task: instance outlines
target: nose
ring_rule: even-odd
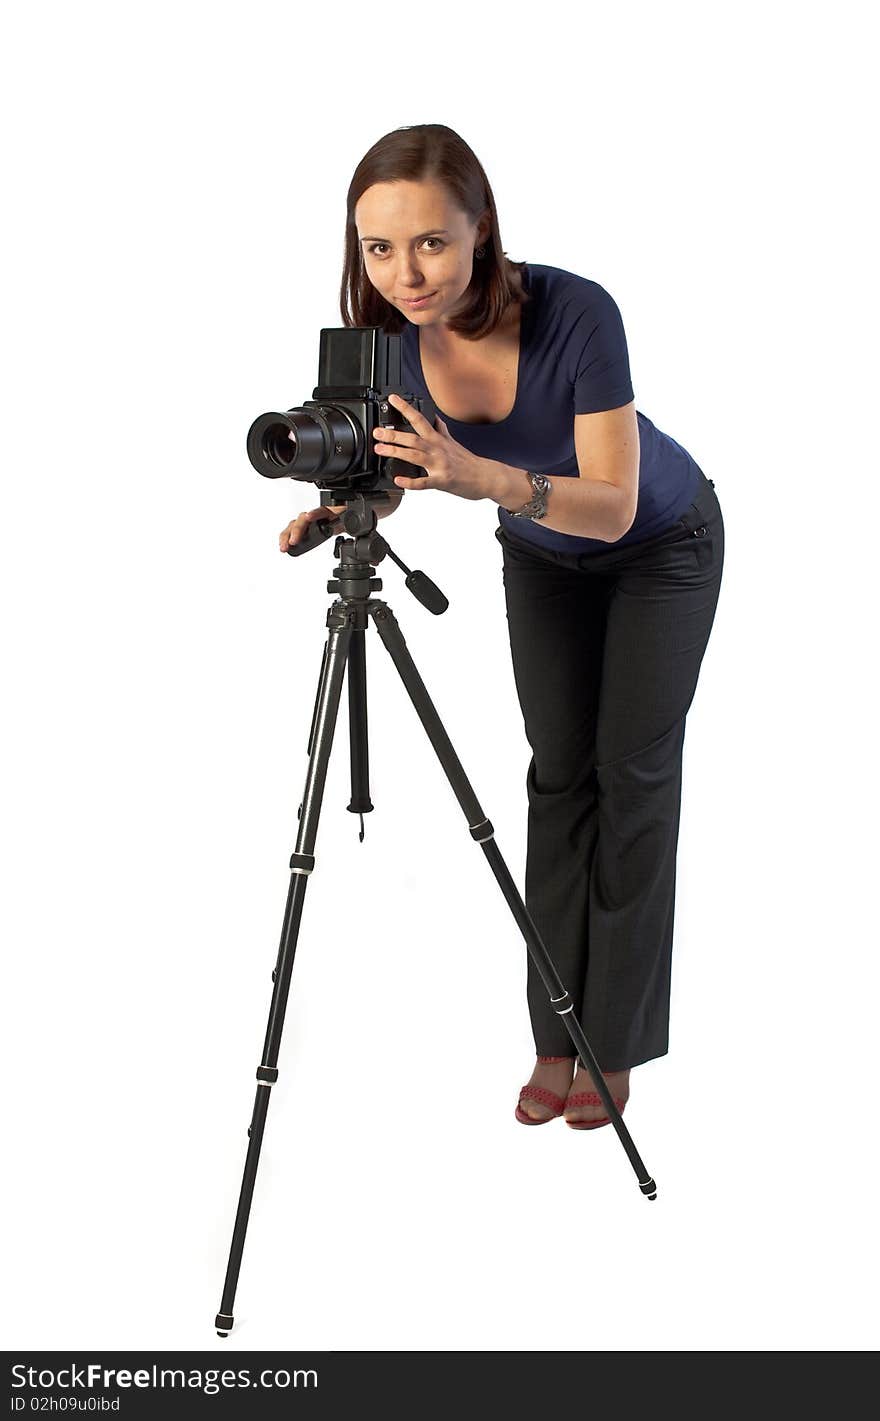
[[[423,278],[417,266],[407,262],[403,262],[398,270],[398,281],[401,288],[417,290],[425,285],[425,278]]]

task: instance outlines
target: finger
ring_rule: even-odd
[[[427,456],[424,450],[416,447],[403,444],[397,445],[382,444],[376,447],[376,452],[397,458],[403,462],[424,466],[424,461]]]
[[[436,488],[437,484],[431,480],[430,476],[426,476],[421,478],[401,476],[396,476],[394,480],[395,485],[402,489],[407,490],[419,491],[432,488]]]
[[[421,446],[421,436],[409,431],[398,430],[393,427],[378,427],[373,431],[374,439],[374,449],[378,452],[386,452],[389,446],[415,448]]]
[[[432,432],[432,426],[425,416],[417,409],[396,393],[388,396],[388,402],[396,409],[403,413],[415,430],[418,435],[423,436]]]

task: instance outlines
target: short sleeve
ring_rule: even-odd
[[[620,407],[634,401],[625,331],[618,306],[608,292],[596,283],[591,283],[590,298],[578,322],[578,342],[583,341],[577,364],[574,385],[574,414],[593,413]]]

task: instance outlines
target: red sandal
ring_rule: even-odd
[[[563,1104],[563,1109],[588,1106],[605,1105],[597,1091],[582,1091],[568,1096]],[[610,1118],[606,1115],[593,1120],[565,1121],[569,1128],[583,1130],[596,1128],[611,1123]],[[627,1101],[617,1097],[612,1097],[619,1112],[622,1116]]]
[[[562,1115],[565,1107],[565,1098],[545,1088],[527,1084],[521,1089],[515,1115],[519,1122],[528,1125],[542,1125]],[[529,1115],[521,1109],[521,1103],[524,1099],[533,1100],[549,1107],[553,1112],[550,1116],[535,1118]],[[571,1057],[537,1056],[537,1062],[542,1063],[553,1063],[575,1059]]]

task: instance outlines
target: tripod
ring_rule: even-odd
[[[574,1005],[527,910],[495,842],[493,826],[483,812],[421,678],[390,606],[370,595],[382,589],[381,580],[374,576],[376,565],[387,553],[407,572],[407,586],[436,614],[449,605],[441,592],[421,572],[409,572],[376,531],[376,511],[361,498],[342,516],[350,537],[337,536],[335,552],[339,562],[327,591],[339,594],[327,612],[327,635],[308,745],[309,760],[295,849],[290,860],[291,875],[276,966],[272,975],[274,985],[251,1122],[247,1153],[220,1309],[214,1322],[220,1336],[226,1337],[234,1324],[233,1308],[271,1090],[278,1078],[277,1064],[307,881],[315,865],[314,850],[328,765],[346,666],[348,673],[352,797],[348,810],[362,814],[373,809],[369,796],[365,646],[364,634],[371,616],[394,663],[466,817],[471,837],[480,845],[508,903],[556,1011],[563,1019],[582,1062],[589,1072],[638,1179],[640,1191],[654,1201],[657,1187],[647,1172],[617,1108],[574,1011]],[[330,534],[314,523],[296,551],[306,551]]]

